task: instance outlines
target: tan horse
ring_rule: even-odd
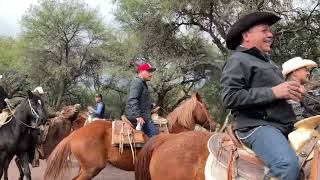
[[[220,160],[211,157],[217,156],[224,157],[229,161],[228,156],[222,155],[225,151],[214,151],[214,156],[209,157],[209,151],[207,147],[208,141],[213,134],[214,133],[189,131],[177,134],[160,135],[147,142],[138,155],[135,170],[135,180],[164,180],[162,179],[170,180],[202,180],[206,179],[219,180],[233,179],[242,180],[246,180],[250,179],[254,180],[259,178],[248,178],[256,175],[259,169],[255,166],[248,174],[244,175],[244,171],[240,172],[239,169],[236,170],[231,168],[231,172],[239,173],[236,177],[228,176],[227,164],[221,165]],[[320,167],[319,162],[319,152],[316,148],[312,150],[317,153],[313,153],[315,160],[311,159],[307,160],[303,168],[304,172],[301,174],[299,179],[319,180]],[[243,151],[238,149],[235,157],[242,157]],[[235,161],[234,168],[239,168],[242,165]],[[262,166],[262,174],[257,175],[262,178],[264,174],[263,163]],[[214,137],[218,137],[218,135],[227,135],[222,133],[216,133]],[[305,133],[306,129],[302,129],[303,133]],[[211,161],[207,161],[208,158]],[[250,161],[251,164],[254,161]],[[312,167],[316,167],[313,170]]]
[[[120,155],[118,147],[113,147],[111,143],[112,139],[112,123],[108,121],[97,120],[85,126],[74,132],[63,140],[52,153],[49,158],[47,164],[44,179],[49,180],[53,180],[62,179],[64,172],[64,168],[68,168],[67,156],[72,153],[79,162],[80,166],[79,174],[74,179],[80,180],[85,179],[91,179],[95,176],[105,167],[108,162],[118,168],[125,170],[134,170],[134,165],[132,161],[131,149],[124,149],[123,154]],[[194,93],[191,98],[184,103],[174,111],[168,115],[170,123],[170,132],[180,132],[194,129],[196,123],[203,125],[207,124],[207,120],[214,128],[214,124],[208,111],[208,110],[197,93]]]

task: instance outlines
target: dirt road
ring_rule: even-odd
[[[114,167],[110,165],[107,165],[106,168],[101,171],[99,175],[94,178],[94,180],[134,180],[134,172],[130,172],[121,170]],[[31,168],[32,174],[32,179],[35,180],[43,180],[43,176],[45,169],[46,165],[46,161],[41,161],[41,166],[36,168]],[[19,172],[14,162],[15,161],[12,161],[9,168],[9,180],[17,180],[19,176]],[[78,170],[78,166],[76,162],[72,162],[72,168],[69,174],[68,175],[69,177],[65,179],[67,180],[68,179],[69,180],[77,174]]]

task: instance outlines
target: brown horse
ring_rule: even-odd
[[[225,165],[220,165],[218,160],[215,158],[209,158],[210,161],[207,162],[209,151],[207,147],[208,141],[213,134],[208,132],[202,132],[190,131],[177,134],[160,135],[149,140],[141,150],[137,158],[135,169],[135,179],[138,180],[184,180],[225,179],[232,178],[232,179],[243,180],[247,179],[248,175],[244,175],[236,170],[234,171],[240,173],[235,177],[228,177],[227,169]],[[304,174],[299,179],[303,179],[318,180],[319,169],[317,165],[314,171],[310,170],[312,167],[311,163],[318,162],[319,156],[317,154],[318,159],[306,161],[304,165]],[[251,169],[250,173],[256,173],[257,169]],[[218,157],[222,156],[220,151],[212,153],[219,153]],[[216,133],[215,136],[220,135],[226,135],[221,133]],[[237,163],[234,163],[236,167],[241,165]],[[241,156],[241,153],[236,155]]]
[[[169,180],[205,180],[204,173],[205,165],[209,152],[207,148],[207,143],[212,134],[213,133],[205,132],[190,131],[177,134],[160,135],[151,139],[151,140],[147,142],[138,155],[136,164],[135,169],[135,180],[162,180],[164,179]]]
[[[72,153],[79,162],[80,166],[79,175],[74,178],[78,180],[87,179],[91,179],[95,176],[105,167],[108,162],[118,168],[125,170],[134,170],[134,166],[130,149],[124,149],[123,154],[120,155],[118,147],[113,147],[111,143],[112,139],[112,123],[108,121],[97,120],[74,132],[63,140],[55,149],[50,156],[48,160],[44,179],[49,180],[55,180],[63,178],[64,168],[68,168],[67,157]],[[206,106],[202,101],[198,93],[194,93],[191,98],[181,105],[174,111],[168,115],[170,123],[170,132],[176,132],[176,133],[184,131],[193,130],[197,122],[201,125],[209,124],[211,124],[214,128],[214,124]]]
[[[64,107],[57,116],[57,117],[50,119],[50,126],[45,140],[43,143],[44,156],[40,158],[43,159],[47,159],[56,146],[60,143],[60,141],[69,135],[73,129],[77,129],[81,128],[77,125],[76,127],[74,122],[77,121],[82,118],[81,114],[79,114],[78,107],[79,109],[78,105],[74,105],[72,106],[68,106]]]

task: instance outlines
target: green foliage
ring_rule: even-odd
[[[190,96],[191,91],[198,90],[208,104],[213,117],[222,124],[226,115],[220,99],[219,79],[222,65],[230,52],[225,46],[225,39],[228,31],[233,23],[242,15],[252,11],[272,11],[284,17],[274,28],[275,33],[274,50],[270,57],[279,65],[286,60],[295,56],[299,56],[320,61],[320,33],[320,3],[316,0],[308,0],[299,3],[299,8],[294,8],[292,0],[183,0],[179,1],[167,0],[113,0],[118,6],[115,16],[121,27],[117,28],[106,28],[97,10],[91,8],[81,0],[40,0],[38,5],[31,6],[22,18],[21,23],[23,31],[22,36],[16,39],[0,37],[0,74],[4,73],[9,78],[1,81],[11,93],[20,88],[25,89],[41,85],[49,93],[48,100],[53,107],[57,109],[62,105],[81,103],[84,110],[86,106],[94,104],[93,93],[100,92],[104,95],[108,117],[119,118],[124,109],[129,82],[136,74],[134,67],[135,57],[143,57],[157,69],[152,80],[149,84],[153,102],[155,102],[167,111],[171,111],[181,102]]]
[[[23,37],[27,45],[27,64],[29,69],[30,75],[34,80],[46,88],[49,92],[52,104],[55,108],[59,108],[65,97],[78,82],[87,77],[93,76],[98,73],[101,67],[102,61],[104,61],[102,45],[106,43],[105,34],[105,28],[100,17],[95,9],[90,9],[84,2],[72,0],[67,1],[53,0],[41,0],[39,4],[30,8],[26,14],[22,17]]]
[[[14,70],[22,70],[22,63],[23,59],[21,47],[21,42],[18,40],[12,38],[6,37],[0,37],[0,73],[3,73],[7,71]]]

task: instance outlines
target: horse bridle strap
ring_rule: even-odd
[[[40,117],[38,114],[34,109],[31,104],[30,99],[28,99],[28,101],[32,114],[36,116],[36,124],[37,124]]]

